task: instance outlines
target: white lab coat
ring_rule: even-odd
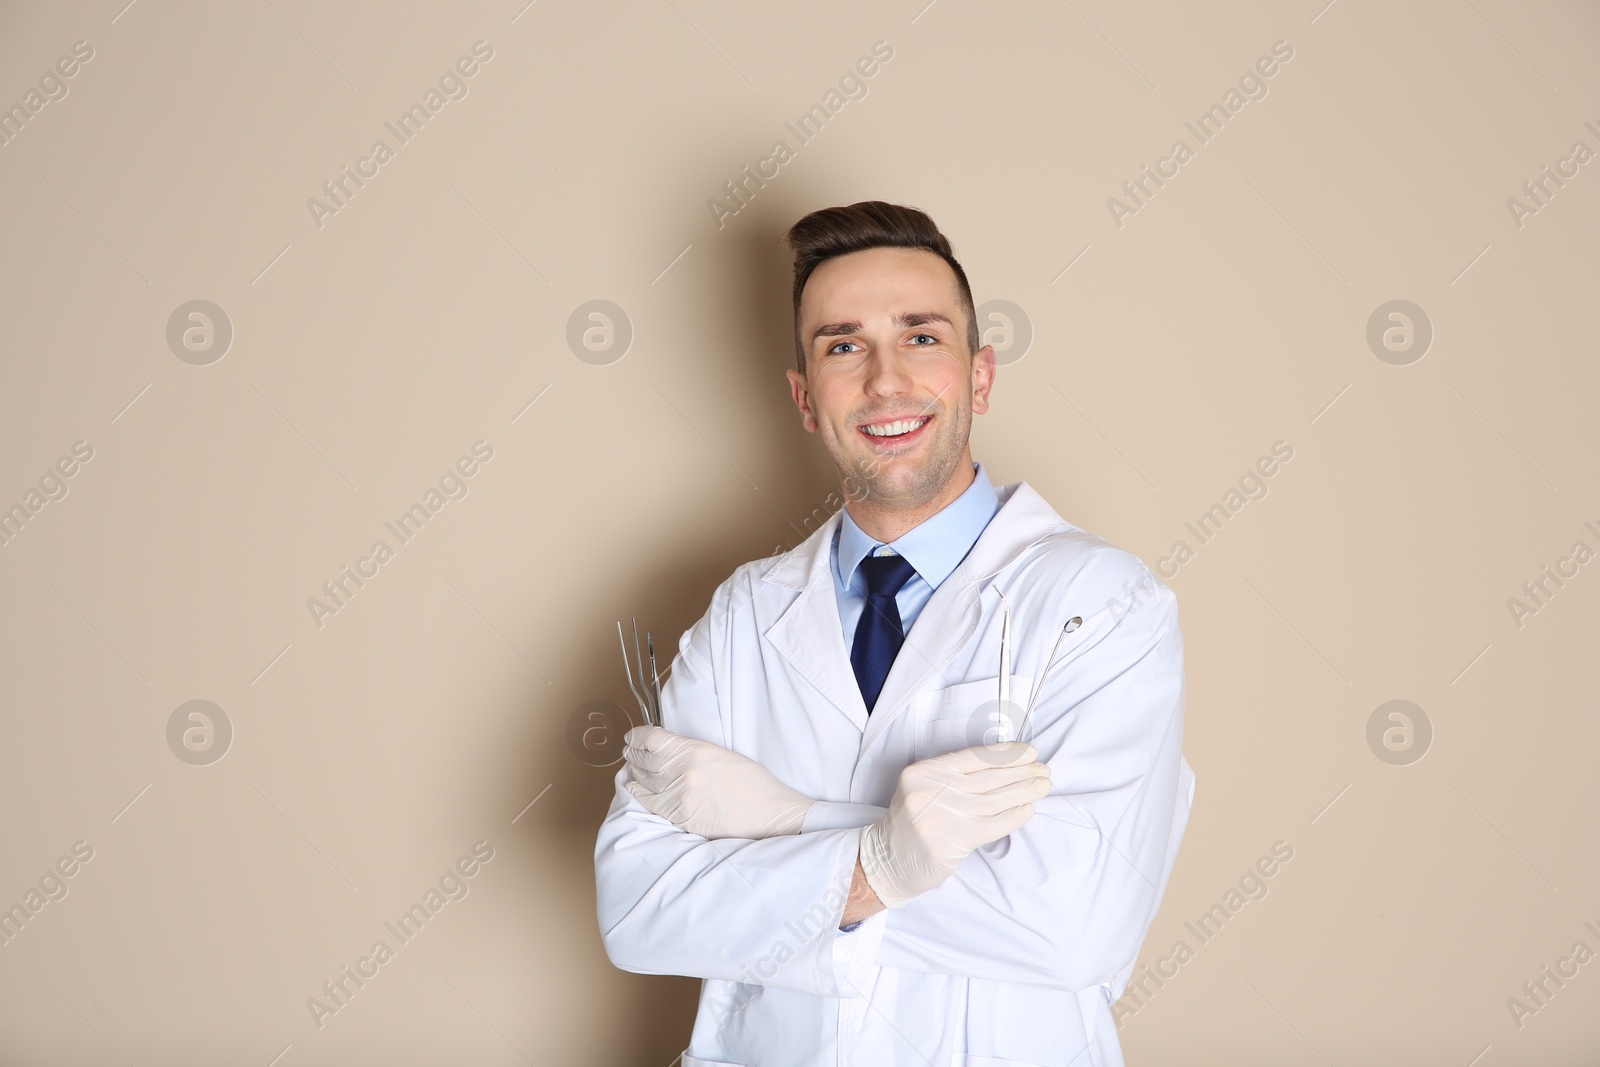
[[[869,719],[844,645],[829,558],[838,513],[801,545],[780,556],[744,564],[714,592],[708,611],[683,637],[661,700],[665,728],[742,752],[805,796],[816,798],[802,833],[760,840],[706,840],[649,812],[623,786],[630,772],[624,763],[595,849],[598,918],[606,951],[616,967],[639,973],[698,976],[704,980],[684,1067],[958,1067],[1112,1067],[1123,1063],[1112,1015],[1165,889],[1189,815],[1195,776],[1181,754],[1184,682],[1175,596],[1137,558],[1064,521],[1026,482],[1000,487],[1001,507],[962,563],[931,597],[908,634]],[[894,795],[900,770],[914,761],[986,741],[981,706],[997,697],[1000,622],[998,588],[1006,593],[1013,619],[1012,701],[1022,706],[1065,622],[1076,614],[1083,624],[1065,639],[1033,710],[1032,741],[1052,768],[1053,786],[1022,829],[969,855],[945,883],[898,909],[881,910],[849,934],[838,929],[863,827],[879,819]]]

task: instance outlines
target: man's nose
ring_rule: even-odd
[[[871,395],[895,395],[908,392],[912,384],[908,365],[895,346],[875,345],[869,354],[866,363],[866,376],[863,385],[864,391]]]

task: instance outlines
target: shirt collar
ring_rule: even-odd
[[[935,589],[949,576],[971,549],[999,507],[998,496],[981,462],[975,464],[975,478],[963,493],[939,511],[887,545],[911,563],[918,575]],[[846,508],[842,512],[835,553],[835,574],[844,588],[851,588],[860,562],[881,545],[857,525]]]

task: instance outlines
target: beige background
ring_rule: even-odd
[[[1600,952],[1600,732],[1596,720],[1599,563],[1588,563],[1518,628],[1506,602],[1600,526],[1594,325],[1600,162],[1589,163],[1519,228],[1506,202],[1580,140],[1600,151],[1599,14],[1580,2],[1112,4],[837,3],[780,7],[711,0],[365,5],[101,2],[7,6],[0,18],[0,101],[9,107],[81,39],[95,54],[0,152],[4,383],[0,396],[0,507],[16,505],[78,440],[94,455],[0,552],[4,739],[0,747],[0,907],[18,903],[79,840],[94,854],[0,953],[0,1061],[9,1064],[669,1064],[687,1042],[697,982],[617,972],[602,953],[594,914],[592,848],[612,778],[567,742],[585,701],[628,705],[613,623],[635,614],[669,652],[734,566],[788,544],[837,484],[819,443],[800,430],[781,372],[792,361],[784,229],[815,207],[876,197],[926,208],[951,237],[982,301],[1011,300],[1032,324],[1031,348],[1011,351],[973,445],[998,484],[1026,478],[1069,519],[1156,564],[1277,440],[1295,455],[1173,578],[1188,647],[1187,755],[1199,775],[1195,814],[1143,958],[1152,965],[1279,840],[1295,855],[1172,979],[1121,1021],[1130,1063],[1578,1065],[1600,1057],[1600,962],[1590,962],[1519,1028],[1506,1002],[1581,941]],[[319,629],[306,604],[481,439],[495,451],[454,500]],[[479,840],[495,857],[320,1029],[306,1004]],[[1279,41],[1294,57],[1136,214],[1114,225],[1107,203]],[[1403,767],[1381,762],[1365,738],[1374,709],[1397,698],[1422,707],[1434,733],[1424,759]],[[1393,298],[1419,304],[1436,335],[1421,360],[1392,366],[1367,347],[1367,318]],[[618,303],[635,333],[623,359],[593,366],[567,347],[568,316],[591,298]],[[195,298],[216,302],[235,330],[223,359],[191,366],[167,346],[168,317]],[[168,748],[167,721],[195,698],[223,708],[235,734],[223,760],[193,767]],[[481,39],[494,55],[405,146],[384,130]],[[808,145],[785,130],[878,41],[894,53]],[[382,137],[395,157],[319,228],[305,202]],[[795,156],[720,229],[707,202],[781,138]]]

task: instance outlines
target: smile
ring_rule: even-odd
[[[896,421],[857,427],[860,432],[878,442],[898,444],[909,442],[918,438],[925,427],[932,419],[930,414]]]

